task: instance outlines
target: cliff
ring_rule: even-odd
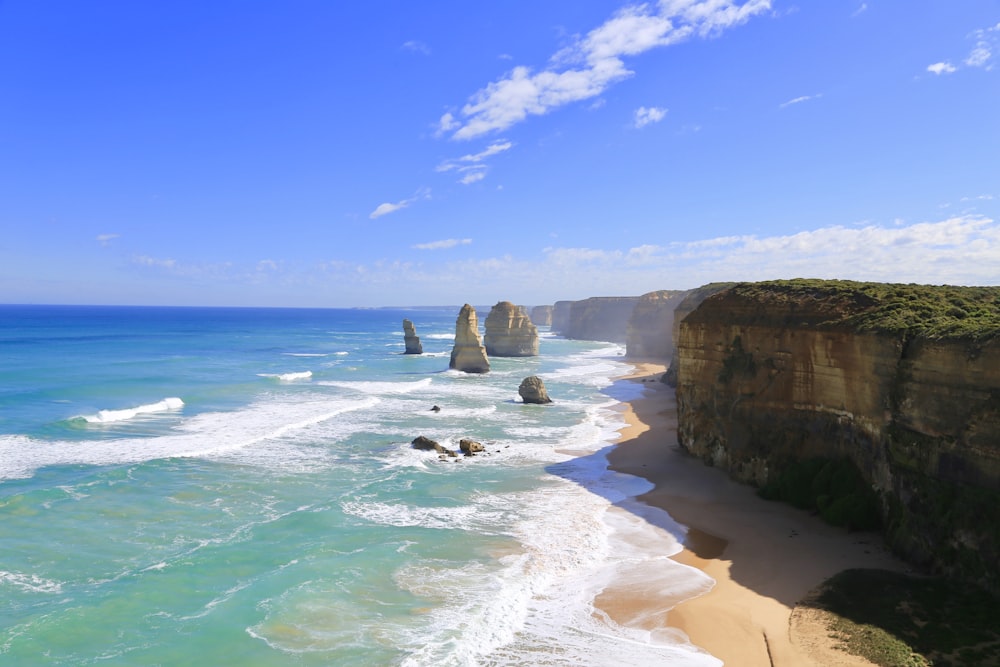
[[[478,328],[478,318],[475,310],[470,304],[465,304],[461,309],[456,321],[456,330],[455,341],[450,359],[449,368],[471,373],[484,373],[489,371],[490,367],[485,348],[481,343]]]
[[[877,499],[877,508],[888,542],[900,555],[920,564],[1000,589],[1000,288],[965,288],[822,281],[782,281],[738,284],[706,298],[679,323],[677,383],[679,438],[682,447],[745,482],[771,485],[796,464],[816,458],[851,461]]]
[[[687,294],[686,291],[661,290],[642,295],[635,305],[626,325],[626,357],[634,359],[661,360],[665,362],[671,359],[674,351],[674,324],[675,310]]]
[[[619,343],[625,343],[627,325],[639,297],[594,297],[584,300],[569,302],[569,320],[560,328],[556,330],[566,338],[583,340],[604,341]],[[557,302],[555,316],[559,311],[560,304],[566,302]]]
[[[568,330],[570,321],[570,314],[573,302],[574,301],[565,300],[557,301],[552,307],[552,312],[551,331],[562,334]]]
[[[687,291],[682,299],[675,309],[673,317],[672,330],[672,339],[674,343],[668,367],[663,379],[665,383],[673,387],[677,387],[677,376],[679,364],[678,349],[676,343],[679,339],[681,322],[703,302],[708,297],[734,285],[736,283],[711,283],[695,289]]]
[[[554,307],[550,305],[534,306],[530,313],[530,320],[537,326],[552,326],[553,312]]]
[[[484,323],[486,354],[490,356],[507,357],[516,357],[537,356],[539,352],[539,341],[537,328],[532,322],[523,309],[508,301],[502,301],[493,306]]]

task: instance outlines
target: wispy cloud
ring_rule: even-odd
[[[425,55],[430,55],[431,51],[429,46],[425,43],[417,40],[410,40],[403,43],[402,48],[405,50]]]
[[[472,239],[466,238],[464,239],[448,239],[413,245],[412,248],[423,250],[432,250],[447,249],[462,245],[469,245],[472,243]]]
[[[660,0],[655,7],[649,4],[631,5],[622,9],[604,23],[553,56],[548,67],[537,72],[526,66],[515,66],[507,75],[478,91],[462,108],[458,117],[449,111],[439,120],[439,132],[460,140],[466,140],[508,128],[532,115],[542,115],[566,104],[598,96],[612,84],[633,75],[621,58],[638,55],[655,48],[678,43],[693,37],[705,38],[716,35],[770,9],[770,0],[747,0],[741,4],[733,0]]]
[[[101,234],[96,237],[97,242],[103,247],[107,246],[115,239],[120,238],[120,234],[110,233],[105,234]]]
[[[430,189],[422,189],[412,197],[393,203],[386,202],[378,205],[374,211],[368,217],[373,220],[405,208],[417,201],[430,198]]]
[[[171,258],[156,258],[146,255],[137,255],[132,258],[133,263],[143,266],[168,270],[176,268],[178,264],[176,260]]]
[[[488,166],[484,163],[487,159],[511,149],[514,144],[509,141],[497,141],[478,153],[465,155],[455,159],[445,161],[436,168],[437,172],[457,171],[461,176],[460,183],[468,184],[483,180],[488,170]]]
[[[786,108],[790,106],[816,99],[821,98],[823,94],[817,94],[815,95],[807,95],[794,98],[787,101],[779,105],[779,108]]]
[[[634,113],[634,127],[640,129],[650,124],[662,121],[666,116],[668,111],[666,108],[654,107],[649,107],[641,106]]]
[[[868,7],[867,3],[862,2],[855,11],[851,13],[852,18],[858,16],[867,11]]]
[[[1000,24],[990,27],[973,31],[968,37],[976,41],[968,55],[963,59],[961,64],[965,67],[982,69],[988,71],[992,70],[994,66],[994,53],[1000,41]],[[937,75],[954,73],[960,68],[947,61],[941,61],[927,67],[927,71]]]

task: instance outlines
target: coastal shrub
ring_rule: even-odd
[[[759,495],[766,499],[783,501],[799,508],[817,512],[826,522],[853,530],[864,530],[877,529],[880,524],[880,514],[876,495],[865,481],[853,463],[846,459],[835,460],[814,458],[787,465],[777,477],[759,490]]]

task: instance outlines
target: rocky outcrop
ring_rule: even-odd
[[[439,444],[438,442],[424,436],[418,436],[411,442],[411,446],[415,449],[427,451],[433,451],[445,456],[456,457],[458,453]]]
[[[530,320],[537,326],[552,326],[553,306],[550,305],[534,306],[530,313]]]
[[[487,356],[516,357],[537,356],[539,352],[539,341],[537,328],[532,322],[523,309],[508,301],[501,301],[492,308],[484,323],[485,333],[484,339]]]
[[[679,331],[681,323],[687,315],[692,312],[708,297],[736,284],[734,283],[711,283],[686,292],[684,297],[675,309],[672,327],[672,340],[674,344],[667,370],[663,378],[663,382],[675,388],[677,384],[677,375],[679,363],[678,350],[676,343],[679,339]]]
[[[547,404],[553,402],[548,394],[543,381],[540,377],[534,376],[529,376],[522,381],[517,391],[525,404]]]
[[[449,368],[469,373],[485,373],[491,370],[485,347],[482,345],[478,329],[478,318],[475,310],[470,304],[465,304],[460,311],[456,321],[456,331],[454,347],[451,354]]]
[[[655,360],[666,363],[672,357],[674,350],[674,311],[686,295],[687,291],[662,290],[641,295],[633,310],[626,326],[626,357],[633,359]]]
[[[480,443],[470,439],[462,438],[459,443],[460,451],[466,456],[471,456],[485,451],[485,447]]]
[[[414,324],[408,319],[403,319],[403,324],[405,351],[404,354],[423,354],[421,341],[416,334]]]
[[[912,561],[1000,589],[1000,288],[961,288],[820,281],[783,281],[738,284],[708,297],[680,322],[678,341],[678,438],[684,448],[742,481],[766,485],[795,463],[815,458],[850,460],[876,494],[886,538],[896,552]]]
[[[568,325],[559,332],[567,338],[573,339],[625,343],[627,325],[639,297],[593,297],[585,300],[571,302]]]

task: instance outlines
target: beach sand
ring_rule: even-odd
[[[836,649],[817,613],[800,609],[793,615],[795,604],[834,573],[850,568],[905,569],[905,565],[889,554],[879,534],[850,532],[824,524],[819,518],[784,504],[759,499],[752,487],[734,482],[724,473],[685,453],[676,442],[677,417],[674,390],[659,381],[665,367],[655,364],[634,364],[637,368],[628,380],[645,383],[643,395],[626,406],[626,426],[608,458],[612,470],[644,477],[656,486],[638,500],[665,510],[688,529],[684,550],[673,558],[680,562],[701,569],[717,582],[709,593],[669,608],[670,603],[610,585],[595,599],[595,605],[620,624],[648,627],[650,623],[662,623],[685,633],[692,643],[734,667],[800,667],[806,665],[863,666],[872,664]]]

